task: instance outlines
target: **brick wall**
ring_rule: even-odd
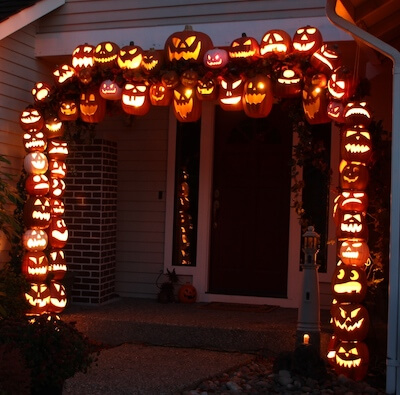
[[[65,219],[69,232],[69,239],[65,250],[71,289],[68,285],[70,302],[74,303],[101,304],[115,297],[116,241],[117,176],[117,150],[116,143],[96,138],[92,143],[71,145],[67,163],[66,191],[64,196],[65,210]]]

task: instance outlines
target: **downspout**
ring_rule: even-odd
[[[393,64],[392,121],[392,152],[391,177],[390,242],[389,271],[389,293],[387,347],[386,394],[400,394],[400,345],[398,335],[400,331],[399,324],[400,313],[399,294],[399,288],[400,274],[399,270],[400,254],[399,250],[400,226],[400,52],[394,48],[339,16],[336,12],[336,6],[337,0],[326,0],[326,13],[328,18],[334,25],[347,32],[364,43],[392,60]]]

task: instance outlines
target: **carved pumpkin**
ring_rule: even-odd
[[[328,103],[328,98],[326,90],[326,76],[323,74],[315,74],[311,79],[307,79],[304,87],[302,93],[302,100],[303,108],[306,119],[308,123],[313,124],[318,124],[331,122],[328,116],[326,111]]]
[[[51,215],[54,217],[59,217],[63,215],[65,211],[65,207],[63,202],[61,199],[57,198],[52,198],[50,199]]]
[[[164,56],[162,51],[157,51],[154,48],[144,52],[143,54],[141,66],[142,71],[147,75],[153,75],[159,72],[162,68],[164,64]]]
[[[52,139],[54,138],[63,136],[64,132],[64,125],[62,121],[57,117],[50,117],[46,119],[45,124],[44,130],[46,135],[48,139]]]
[[[172,89],[179,85],[180,81],[179,76],[176,71],[172,70],[169,70],[161,76],[161,81],[164,86],[169,89]]]
[[[23,216],[23,220],[25,225],[30,228],[37,229],[44,229],[48,227],[50,222],[51,215],[50,210],[50,202],[49,198],[42,196],[32,196],[27,199],[24,205]]]
[[[218,83],[216,79],[210,78],[205,77],[197,82],[196,93],[197,96],[199,100],[204,101],[212,101],[217,99],[218,95]]]
[[[345,106],[343,115],[345,123],[350,126],[357,126],[368,127],[372,121],[372,110],[366,101],[351,101]]]
[[[173,110],[176,117],[180,122],[195,122],[200,118],[201,114],[201,104],[196,95],[196,90],[193,88],[189,88],[182,85],[178,85],[173,92]]]
[[[302,77],[299,71],[292,68],[288,68],[288,66],[284,66],[279,70],[275,84],[274,89],[274,93],[276,97],[281,98],[287,98],[296,97],[301,95],[302,87]]]
[[[104,118],[106,110],[106,100],[100,96],[99,89],[95,87],[91,87],[81,92],[80,99],[80,116],[83,121],[89,123],[96,123],[101,122]]]
[[[312,54],[310,61],[311,65],[319,71],[325,73],[329,74],[340,66],[341,59],[334,45],[327,44],[323,44],[319,49]]]
[[[64,248],[68,240],[68,230],[64,220],[58,217],[54,217],[51,221],[49,226],[47,230],[49,243],[53,249],[60,249]]]
[[[368,195],[363,191],[357,191],[344,190],[338,197],[337,201],[338,209],[342,210],[355,211],[366,211],[368,206]]]
[[[44,174],[31,174],[26,178],[25,185],[26,192],[30,195],[43,196],[47,194],[50,188],[49,181],[46,175]]]
[[[348,128],[343,130],[341,138],[341,142],[340,146],[342,159],[343,159],[349,162],[355,162],[368,163],[372,155],[372,145],[371,138],[370,134],[368,130],[363,128]]]
[[[287,54],[291,52],[292,46],[292,41],[290,36],[287,32],[277,29],[273,29],[275,30],[270,30],[265,33],[259,45],[260,49],[260,57],[265,58],[272,56],[270,55],[275,55],[279,57],[283,57]]]
[[[204,65],[209,68],[214,69],[219,69],[224,67],[228,64],[229,60],[229,56],[227,51],[225,49],[219,48],[212,48],[205,53],[203,61]]]
[[[191,26],[186,26],[184,31],[172,33],[167,39],[165,43],[165,57],[170,62],[183,60],[196,63],[202,63],[205,53],[210,49],[214,47],[211,38],[205,33],[193,31]]]
[[[78,73],[78,77],[80,81],[81,82],[86,85],[90,84],[92,82],[93,78],[94,75],[96,74],[94,69],[92,68],[83,68],[85,69],[81,69]]]
[[[58,110],[58,118],[62,121],[74,121],[78,119],[79,113],[79,109],[77,104],[75,100],[73,99],[64,99],[60,104],[60,106]]]
[[[24,147],[27,152],[32,152],[37,151],[42,152],[46,149],[47,145],[47,139],[43,131],[35,129],[29,129],[24,132],[23,139]]]
[[[196,289],[192,284],[188,283],[182,285],[179,290],[178,293],[178,298],[181,303],[184,303],[188,304],[195,303],[195,302],[197,298],[197,293]]]
[[[359,162],[347,162],[343,160],[339,166],[340,178],[340,187],[344,190],[357,190],[361,191],[365,190],[368,184],[369,180],[369,172],[367,166]]]
[[[327,114],[329,118],[338,123],[344,123],[344,106],[342,101],[335,100],[331,100],[328,105],[327,108]]]
[[[116,65],[119,52],[120,49],[118,45],[114,43],[109,41],[105,41],[98,44],[95,48],[93,56],[94,57],[94,61],[99,67],[104,69],[113,67]]]
[[[23,130],[28,130],[33,129],[40,130],[43,128],[44,124],[44,119],[42,115],[36,108],[32,107],[28,107],[21,113],[20,120],[20,125]]]
[[[243,78],[239,76],[239,77],[228,76],[226,77],[220,77],[219,84],[220,87],[218,97],[218,101],[221,108],[227,111],[234,111],[243,110],[242,96],[243,94],[245,82]]]
[[[63,64],[55,69],[53,72],[53,75],[56,85],[61,86],[73,81],[74,77],[76,76],[76,72],[75,69],[67,64]]]
[[[62,280],[66,274],[67,268],[64,251],[60,249],[52,249],[49,253],[49,270],[52,274],[54,280]]]
[[[308,26],[302,27],[297,29],[293,37],[292,41],[293,49],[293,53],[301,55],[310,55],[319,49],[322,45],[322,36],[320,32],[316,27]]]
[[[50,301],[50,291],[46,284],[42,283],[31,283],[30,288],[25,294],[25,298],[28,303],[30,307],[29,313],[35,315],[39,315],[45,313],[48,305]]]
[[[135,44],[132,40],[129,45],[122,47],[119,51],[117,59],[118,66],[122,69],[126,70],[133,70],[138,69],[141,65],[143,57],[143,49]]]
[[[67,298],[66,291],[64,285],[56,281],[52,281],[51,280],[49,290],[50,288],[50,298],[47,309],[50,312],[57,314],[61,313],[65,308],[67,303]]]
[[[45,82],[37,82],[32,89],[31,92],[34,98],[35,103],[36,102],[45,102],[49,97],[52,89],[51,85]]]
[[[243,59],[250,60],[254,60],[258,58],[260,53],[259,45],[256,39],[252,37],[247,37],[246,33],[242,33],[242,36],[232,41],[228,50],[229,57],[233,60],[238,60]]]
[[[244,88],[244,92],[242,97],[244,112],[250,117],[257,118],[266,117],[270,112],[272,108],[273,102],[272,84],[270,78],[263,75],[259,74],[254,77],[248,79],[245,84]]]
[[[47,248],[48,242],[48,238],[47,234],[44,230],[40,229],[27,229],[22,236],[22,240],[24,248],[28,251],[42,251]]]
[[[353,95],[355,91],[356,85],[353,74],[344,66],[341,66],[333,71],[328,81],[328,90],[331,96],[335,99],[342,100],[346,100]]]
[[[150,99],[151,104],[155,106],[167,106],[171,103],[173,95],[173,91],[172,90],[165,87],[161,82],[158,82],[151,85],[149,93]]]
[[[352,239],[356,238],[357,239],[368,240],[368,229],[365,212],[340,210],[338,213],[337,239],[342,240],[349,238]]]
[[[367,345],[363,342],[357,341],[341,341],[336,348],[335,365],[335,370],[338,375],[342,374],[347,377],[353,380],[359,381],[363,379],[367,373],[369,361],[369,353]]]
[[[340,303],[350,302],[353,303],[359,303],[365,298],[367,290],[367,279],[365,271],[358,266],[346,265],[342,263],[336,267],[333,275],[332,284],[332,293],[334,298]]]
[[[94,53],[95,47],[89,44],[85,43],[86,44],[80,45],[74,49],[72,56],[72,65],[74,69],[78,72],[85,68],[92,68],[94,65]]]
[[[129,83],[126,83],[123,89],[122,96],[122,108],[126,113],[134,115],[145,115],[150,109],[150,105],[149,90],[147,85],[143,82],[137,82],[133,81]]]
[[[35,282],[44,282],[47,278],[49,266],[48,263],[48,259],[46,255],[43,251],[28,251],[24,253],[22,260],[22,272],[28,281]]]
[[[50,176],[54,178],[63,178],[66,176],[67,168],[65,162],[61,160],[55,159],[51,159],[49,163],[49,168]]]
[[[349,265],[353,265],[361,267],[364,267],[367,262],[369,258],[370,253],[368,245],[365,241],[361,240],[354,239],[349,239],[343,241],[340,246],[339,251],[339,257],[343,263]]]
[[[183,86],[192,88],[196,86],[198,79],[198,74],[195,70],[191,69],[186,69],[182,74],[180,78],[180,81]]]
[[[107,100],[120,100],[122,96],[122,88],[114,81],[108,79],[108,80],[103,81],[100,85],[99,89],[100,95],[103,98]]]
[[[46,155],[43,153],[38,151],[34,151],[27,154],[24,159],[24,167],[25,171],[29,174],[45,174],[48,168],[48,161]]]
[[[50,183],[49,196],[52,198],[58,199],[58,198],[62,197],[65,191],[66,185],[63,179],[51,177],[50,179]]]
[[[56,159],[65,161],[69,153],[67,141],[62,140],[58,139],[53,139],[49,141],[47,150],[48,152],[48,157],[51,159]]]

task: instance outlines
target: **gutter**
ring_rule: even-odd
[[[400,329],[399,325],[400,313],[399,293],[400,275],[399,269],[400,255],[399,247],[400,237],[400,117],[400,52],[394,48],[353,24],[339,16],[336,12],[336,6],[337,0],[326,0],[326,13],[329,20],[335,25],[341,29],[349,33],[355,38],[392,60],[393,64],[392,132],[391,190],[390,224],[390,245],[389,268],[389,293],[387,347],[386,380],[386,394],[400,394],[400,341],[399,337]]]

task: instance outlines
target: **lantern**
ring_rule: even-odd
[[[338,197],[337,201],[338,209],[342,210],[357,211],[362,211],[360,212],[366,211],[368,204],[368,195],[363,191],[357,191],[344,190]]]
[[[113,67],[116,65],[119,52],[120,49],[118,45],[114,43],[109,41],[105,41],[98,44],[95,48],[93,55],[95,64],[104,69]]]
[[[366,213],[357,211],[347,211],[343,210],[338,213],[337,237],[340,241],[349,238],[354,238],[366,240],[368,239],[368,229],[366,219]]]
[[[272,84],[271,83],[270,78],[261,74],[259,74],[254,77],[248,79],[245,84],[242,99],[244,111],[249,117],[257,118],[266,117],[270,112],[272,108],[273,102]]]
[[[220,87],[218,97],[218,101],[222,109],[229,111],[234,111],[243,110],[242,96],[243,94],[245,82],[243,78],[239,76],[237,77],[229,76],[231,77],[220,77],[219,83]]]
[[[72,55],[72,65],[74,69],[78,72],[85,68],[90,68],[94,66],[94,53],[95,47],[86,43],[75,48]]]
[[[43,132],[41,130],[33,129],[29,129],[24,132],[23,139],[24,146],[26,151],[29,152],[35,152],[33,151],[43,152],[45,149],[47,145],[47,139]]]
[[[67,242],[68,238],[68,230],[64,220],[62,218],[54,217],[51,221],[49,226],[47,230],[49,243],[53,249],[60,249],[64,248]]]
[[[256,60],[259,56],[260,52],[258,43],[256,39],[252,37],[247,37],[246,33],[242,33],[241,37],[236,39],[231,43],[228,51],[229,57],[233,60],[245,59],[250,60]]]
[[[339,166],[340,178],[340,187],[344,190],[358,190],[362,191],[366,189],[369,181],[369,173],[368,169],[366,165],[359,162],[348,162],[343,160]]]
[[[29,290],[25,294],[25,298],[28,303],[30,307],[30,314],[39,315],[45,313],[48,305],[50,301],[50,293],[49,289],[46,284],[42,283],[32,283]]]
[[[43,128],[44,124],[44,120],[42,115],[38,110],[33,107],[28,107],[21,113],[20,120],[20,125],[23,130],[28,130],[33,129],[40,130]]]
[[[78,105],[74,99],[64,99],[60,104],[58,111],[58,118],[62,121],[74,121],[78,119],[79,113]]]
[[[370,134],[368,130],[363,128],[348,128],[343,130],[341,138],[341,142],[340,147],[342,159],[343,159],[349,162],[353,162],[368,163],[372,155],[372,145],[371,138]]]
[[[49,190],[50,186],[49,185],[49,181],[46,175],[44,174],[31,174],[26,178],[25,185],[26,192],[30,195],[43,196],[47,194]]]
[[[364,267],[368,261],[370,253],[368,245],[365,241],[356,239],[347,239],[342,242],[339,249],[339,257],[343,263],[349,265],[353,265],[361,267]]]
[[[65,308],[67,303],[67,299],[66,292],[64,285],[56,281],[52,281],[51,280],[49,289],[50,291],[50,298],[47,309],[50,312],[57,314],[61,313]]]
[[[328,90],[331,95],[334,99],[343,100],[347,99],[353,95],[355,91],[356,85],[353,74],[344,66],[341,66],[333,71],[328,81]]]
[[[297,69],[291,68],[284,66],[278,71],[277,78],[274,88],[274,93],[276,97],[283,98],[287,98],[296,97],[301,95],[302,87],[302,77],[300,73]]]
[[[311,79],[307,79],[304,87],[302,93],[302,98],[303,108],[307,122],[311,124],[317,124],[326,123],[330,122],[330,118],[327,115],[326,109],[328,104],[328,98],[326,92],[326,76],[323,74],[315,74]]]
[[[372,110],[366,101],[352,101],[348,102],[344,109],[344,113],[343,115],[345,123],[350,126],[368,127],[372,120]]]
[[[42,196],[32,196],[27,199],[24,205],[23,216],[24,224],[28,227],[36,229],[44,229],[48,227],[50,222],[50,203],[49,198]]]
[[[345,119],[344,118],[344,105],[342,101],[335,100],[331,100],[328,105],[327,108],[327,114],[329,118],[338,123],[344,123]]]
[[[59,217],[63,215],[65,211],[65,207],[63,202],[61,199],[57,198],[51,198],[50,201],[51,212],[51,216],[55,217]]]
[[[291,52],[292,46],[292,41],[290,36],[287,32],[277,29],[273,29],[275,30],[270,30],[265,33],[259,45],[260,49],[260,57],[265,58],[272,56],[270,55],[275,55],[279,57],[283,57],[287,54]]]
[[[191,284],[189,283],[185,283],[187,284],[182,285],[179,290],[178,293],[178,299],[181,303],[190,304],[195,302],[197,297],[197,292],[195,287]]]
[[[313,53],[310,59],[311,65],[319,71],[325,73],[329,74],[340,66],[341,61],[338,53],[336,50],[335,46],[328,44],[323,44],[317,51]]]
[[[169,89],[172,89],[176,87],[180,82],[179,75],[173,70],[169,70],[161,76],[161,81],[164,86]]]
[[[334,367],[337,374],[343,374],[344,376],[352,379],[358,381],[363,379],[367,373],[369,361],[369,353],[367,345],[363,342],[359,341],[341,341],[336,348],[335,363]]]
[[[76,75],[75,69],[67,64],[65,64],[58,67],[53,71],[53,75],[55,82],[58,86],[61,86],[70,82],[72,82],[73,79]]]
[[[22,262],[22,272],[28,281],[35,282],[43,282],[46,280],[48,272],[48,260],[46,254],[42,251],[28,251],[23,255]]]
[[[67,141],[62,140],[58,139],[53,139],[49,141],[48,148],[48,158],[53,159],[66,160],[67,157],[69,153]]]
[[[122,95],[122,88],[114,81],[107,79],[109,80],[106,80],[101,83],[99,88],[100,96],[105,99],[110,100],[117,100],[121,99]]]
[[[205,53],[210,49],[214,47],[211,38],[205,33],[193,31],[191,26],[186,26],[184,31],[172,33],[167,39],[165,43],[165,57],[169,62],[183,60],[196,63],[202,63]]]
[[[191,69],[186,69],[182,74],[180,78],[180,81],[183,86],[192,88],[197,85],[198,78],[198,74],[195,70]]]
[[[25,171],[29,174],[45,174],[48,168],[48,161],[46,155],[43,153],[38,151],[34,151],[27,154],[24,159],[24,167]]]
[[[60,249],[52,249],[49,253],[49,270],[52,274],[53,278],[53,280],[62,280],[66,274],[67,268],[64,251]]]
[[[118,66],[122,69],[134,70],[139,68],[142,62],[143,54],[143,49],[135,44],[132,40],[129,45],[122,47],[119,51],[117,59]]]
[[[212,101],[217,99],[218,95],[218,83],[216,79],[210,78],[205,77],[197,82],[196,93],[197,96],[199,100],[204,101]]]
[[[34,98],[35,102],[43,102],[47,100],[49,98],[52,88],[50,84],[43,82],[37,82],[33,87],[31,92]]]
[[[201,114],[201,104],[197,98],[195,89],[186,87],[182,85],[178,85],[173,92],[173,107],[174,113],[177,119],[181,122],[195,122],[200,118]]]
[[[49,168],[50,176],[53,178],[63,178],[66,176],[67,168],[65,162],[61,160],[57,159],[51,159],[49,163]]]
[[[82,121],[90,123],[97,123],[102,121],[105,115],[106,107],[106,101],[100,96],[99,89],[95,87],[91,87],[86,90],[81,92],[80,101],[80,116]]]
[[[332,293],[334,298],[340,303],[348,302],[355,303],[359,303],[365,298],[367,290],[367,278],[364,270],[358,266],[346,265],[342,263],[336,267],[333,275],[332,284]]]
[[[293,53],[301,55],[311,55],[321,47],[322,43],[322,36],[320,32],[317,28],[310,26],[305,26],[297,29],[293,37],[292,43],[293,47]]]
[[[144,52],[143,54],[141,66],[142,71],[147,75],[153,75],[159,72],[162,68],[164,63],[164,59],[163,52],[161,51],[156,51],[155,49],[151,49],[149,50]]]
[[[47,233],[44,230],[40,229],[27,229],[22,236],[22,240],[24,248],[28,251],[42,251],[47,247],[48,241]]]
[[[62,121],[57,117],[50,117],[46,119],[45,124],[44,130],[46,135],[48,139],[52,139],[54,138],[63,136],[64,132],[64,125]]]
[[[51,178],[50,181],[50,185],[49,194],[50,198],[54,198],[57,199],[63,196],[63,195],[65,191],[66,185],[63,179],[59,178]]]
[[[228,64],[229,58],[228,52],[224,49],[220,48],[212,48],[205,53],[203,61],[204,65],[209,68],[214,69],[219,69],[224,67]]]
[[[165,87],[161,82],[153,83],[150,87],[149,93],[150,99],[151,104],[155,106],[167,106],[171,103],[173,95],[173,91],[172,90]]]
[[[126,113],[134,115],[145,115],[150,109],[150,101],[149,97],[148,86],[143,82],[137,82],[133,81],[129,83],[126,83],[123,89],[122,94],[122,108]]]

